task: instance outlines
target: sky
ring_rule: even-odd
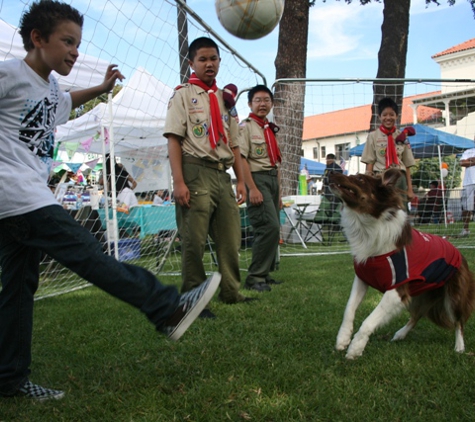
[[[381,40],[381,26],[383,18],[383,3],[373,2],[364,6],[357,0],[348,5],[342,0],[316,0],[316,5],[310,9],[307,78],[375,78],[377,71],[377,56]],[[465,0],[457,0],[455,6],[448,6],[446,0],[440,0],[441,5],[432,4],[426,7],[424,0],[412,0],[406,74],[406,78],[439,79],[440,75],[439,65],[430,57],[435,54],[475,37],[475,21],[469,2]],[[270,87],[275,79],[275,70],[274,61],[277,53],[278,41],[278,27],[270,34],[258,40],[242,40],[228,33],[222,26],[218,20],[213,0],[187,0],[187,4],[214,30],[241,55],[264,74]],[[98,27],[109,19],[115,19],[115,13],[105,13],[121,9],[124,18],[135,16],[138,0],[67,0],[88,16],[87,25]],[[13,25],[18,25],[19,17],[28,0],[0,0],[0,18]],[[162,15],[161,19],[175,21],[175,15],[167,16],[161,7],[163,3],[174,4],[173,0],[140,0],[141,4]],[[97,54],[106,61],[110,48],[99,53],[90,45],[84,48],[86,54]],[[151,31],[169,30],[143,18],[143,27],[149,26]],[[130,57],[123,61],[131,67],[125,71],[132,71],[136,59],[129,50]],[[126,33],[127,28],[117,22],[116,27],[119,34]],[[98,15],[97,22],[91,22],[89,16],[94,16]],[[161,64],[147,63],[152,67]],[[112,40],[116,34],[110,34]],[[110,54],[122,54],[116,51]]]
[[[343,1],[329,0],[325,2],[317,0],[315,6],[310,9],[307,74],[307,78],[375,78],[377,73],[377,56],[381,41],[381,27],[383,19],[383,4],[374,2],[363,6],[356,0],[349,4]],[[440,6],[433,4],[427,7],[424,0],[412,0],[407,59],[406,78],[440,78],[439,66],[430,56],[475,37],[475,21],[469,2],[465,0],[457,0],[455,6],[448,6],[446,1],[440,0]],[[277,53],[278,41],[278,27],[269,35],[259,40],[241,40],[225,31],[217,19],[214,8],[209,7],[211,0],[188,0],[188,4],[195,10],[200,12],[210,26],[216,28],[217,32],[231,42],[238,52],[248,57],[249,61],[259,69],[264,69],[267,81],[272,83],[275,79],[274,61]]]

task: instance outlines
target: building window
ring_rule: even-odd
[[[350,143],[347,143],[343,144],[339,144],[335,145],[335,155],[337,160],[347,160],[349,159]]]
[[[318,147],[314,147],[313,150],[313,158],[314,160],[318,160],[319,158],[319,156],[318,151],[319,151]]]
[[[321,155],[322,159],[326,157],[326,148],[327,147],[323,146],[321,148]]]

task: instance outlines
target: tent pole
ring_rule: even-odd
[[[113,124],[112,96],[112,92],[108,92],[108,101],[107,105],[109,113],[109,157],[111,165],[111,176],[111,183],[112,205],[113,224],[114,250],[114,255],[117,260],[119,259],[119,248],[118,244],[119,240],[118,230],[117,213],[117,201],[116,188],[115,159],[114,141]]]
[[[108,255],[111,255],[111,237],[110,228],[111,226],[109,212],[109,189],[107,181],[108,177],[107,169],[106,164],[106,154],[105,135],[104,126],[100,125],[100,131],[102,146],[103,167],[102,172],[103,187],[104,189],[103,196],[105,200],[104,203],[105,218],[106,222],[107,242],[107,251]]]
[[[448,224],[447,219],[447,211],[445,197],[445,186],[444,179],[442,171],[442,162],[441,149],[439,144],[438,143],[437,148],[438,154],[439,168],[441,184],[440,188],[442,193],[442,201],[444,218],[444,222],[446,229]]]

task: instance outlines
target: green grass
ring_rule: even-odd
[[[342,353],[334,351],[335,339],[349,293],[353,275],[351,257],[347,255],[282,258],[280,269],[274,276],[286,282],[269,293],[245,293],[261,298],[256,303],[225,305],[213,300],[212,309],[218,316],[215,320],[198,320],[178,343],[173,343],[154,332],[153,327],[136,310],[93,287],[36,302],[32,381],[66,390],[67,396],[61,401],[36,403],[22,399],[0,400],[0,421],[88,421],[114,422],[131,421],[195,421],[210,422],[233,421],[278,422],[303,421],[475,421],[475,383],[474,379],[475,321],[471,320],[466,328],[466,354],[454,353],[454,335],[423,320],[403,342],[390,343],[391,336],[407,321],[407,314],[402,315],[380,330],[371,338],[362,357],[354,361],[347,361]],[[357,314],[357,327],[379,301],[380,293],[371,290]],[[469,262],[474,262],[475,250],[464,250]],[[165,277],[163,282],[179,284],[178,277]]]

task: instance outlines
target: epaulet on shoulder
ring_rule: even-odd
[[[176,91],[182,88],[187,87],[191,84],[188,83],[183,83],[185,84],[181,84],[177,86],[176,86],[174,90]]]
[[[239,124],[239,126],[243,127],[247,125],[246,124],[250,122],[251,121],[250,118],[246,118],[242,120],[241,120]]]

